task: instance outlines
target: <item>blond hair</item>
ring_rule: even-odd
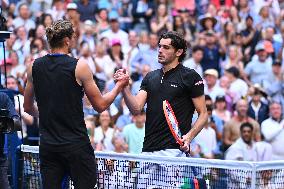
[[[63,46],[63,40],[66,36],[67,37],[70,39],[71,39],[74,33],[73,24],[68,20],[59,20],[55,22],[50,26],[46,28],[46,34],[49,45],[52,48],[59,48]]]

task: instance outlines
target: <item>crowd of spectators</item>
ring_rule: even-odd
[[[51,25],[53,21],[61,19],[70,19],[73,23],[76,34],[70,54],[73,57],[86,59],[92,71],[97,84],[102,93],[109,91],[114,85],[113,75],[116,69],[125,67],[131,74],[131,89],[134,95],[138,92],[142,80],[148,72],[160,68],[158,61],[158,43],[159,35],[168,30],[174,30],[182,33],[190,46],[187,57],[183,65],[197,71],[204,79],[205,83],[206,105],[210,116],[207,124],[193,142],[191,148],[191,155],[196,157],[257,161],[284,159],[284,118],[284,61],[283,57],[284,21],[284,0],[121,0],[56,0],[50,1],[14,0],[2,0],[2,10],[7,20],[8,29],[13,32],[5,44],[5,50],[7,66],[7,87],[16,91],[20,94],[20,107],[16,110],[21,111],[23,120],[24,143],[38,145],[34,139],[38,134],[38,120],[22,111],[23,100],[22,96],[26,81],[26,69],[35,59],[49,53],[45,33],[45,28]],[[109,109],[99,114],[93,108],[85,96],[83,100],[86,125],[94,150],[136,153],[141,153],[144,134],[145,112],[135,116],[131,115],[120,94]],[[3,45],[0,50],[1,84],[5,87],[4,76]]]

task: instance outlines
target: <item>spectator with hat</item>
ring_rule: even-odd
[[[76,3],[68,3],[66,7],[66,13],[65,18],[69,20],[76,26],[78,26],[80,22],[80,15],[78,11],[78,7]]]
[[[205,33],[209,31],[215,31],[214,28],[217,23],[217,19],[213,17],[210,13],[208,13],[206,14],[202,16],[201,16],[200,20],[201,32]]]
[[[223,89],[219,87],[218,82],[218,78],[219,74],[218,74],[217,70],[213,69],[206,69],[204,73],[204,78],[206,82],[204,88],[204,90],[205,94],[209,95],[213,101],[214,103],[216,98],[219,95],[225,95],[225,93]]]
[[[268,77],[268,74],[266,73],[270,72],[271,68],[271,63],[268,58],[268,54],[266,50],[263,42],[261,42],[263,41],[259,42],[255,48],[256,54],[256,58],[252,58],[252,60],[246,65],[245,70],[246,80],[249,84],[253,84],[258,83],[262,85],[263,85],[264,79],[265,81]]]
[[[110,43],[113,39],[118,39],[121,41],[123,41],[123,46],[122,46],[124,53],[125,51],[125,49],[129,48],[128,33],[120,29],[119,19],[119,15],[118,15],[117,11],[112,11],[109,13],[110,29],[107,30],[103,32],[99,35],[100,40],[101,39],[105,37],[109,39]]]
[[[88,44],[92,54],[93,53],[95,52],[95,46],[94,25],[92,21],[90,20],[86,20],[83,25],[83,33],[82,33],[80,41]]]
[[[115,38],[111,40],[111,47],[107,51],[110,57],[113,62],[113,66],[114,64],[116,68],[127,68],[126,61],[127,61],[127,57],[125,55],[122,50],[122,44],[120,39],[115,39]]]
[[[261,97],[263,96],[267,96],[263,90],[257,87],[254,87],[254,91],[252,96],[252,100],[249,102],[248,115],[249,116],[254,119],[260,124],[266,119],[269,117],[269,112],[268,105],[261,101]]]
[[[76,3],[73,3],[71,2],[67,4],[66,8],[67,12],[68,10],[72,11],[70,10],[75,10],[77,12],[78,7]]]

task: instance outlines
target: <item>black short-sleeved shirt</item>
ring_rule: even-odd
[[[163,69],[156,70],[151,72],[146,75],[142,82],[140,90],[143,90],[147,92],[146,124],[145,135],[143,147],[143,152],[149,152],[167,149],[177,149],[179,147],[171,133],[166,121],[163,111],[163,101],[166,100],[170,103],[178,121],[182,135],[186,134],[191,128],[191,120],[195,109],[192,98],[198,97],[204,95],[204,86],[203,81],[196,71],[185,67],[181,64],[180,64],[164,74]]]

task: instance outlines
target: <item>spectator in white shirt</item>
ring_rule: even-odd
[[[204,156],[202,157],[211,159],[214,158],[214,152],[216,151],[217,147],[217,139],[216,132],[212,127],[213,124],[215,129],[216,129],[216,127],[215,122],[214,124],[210,118],[207,123],[206,123],[204,127],[196,137],[195,136],[194,142],[200,146],[201,148],[201,152]],[[212,111],[212,107],[210,108],[211,110],[209,111]]]
[[[270,143],[272,146],[272,160],[283,160],[284,158],[284,146],[283,148],[284,140],[284,120],[282,117],[282,109],[281,105],[277,102],[272,102],[269,107],[270,113],[270,118],[267,119],[262,122],[261,126],[261,130],[264,136],[266,141]]]
[[[117,12],[113,11],[112,10],[109,14],[110,25],[110,29],[107,30],[102,33],[101,32],[100,39],[106,37],[108,38],[110,42],[114,39],[119,39],[122,43],[123,41],[123,47],[122,45],[123,52],[126,52],[126,49],[129,49],[129,46],[128,33],[120,29],[119,16]]]
[[[24,3],[20,5],[18,9],[19,13],[19,17],[18,15],[13,21],[13,24],[14,28],[17,28],[21,26],[24,26],[27,32],[31,29],[35,29],[35,23],[34,21],[30,19],[30,13],[29,8],[27,4]]]
[[[186,67],[191,68],[189,69],[194,69],[202,78],[203,74],[203,70],[200,64],[201,61],[203,57],[203,48],[199,46],[194,46],[192,49],[192,57],[184,61],[183,65]]]
[[[233,143],[231,147],[226,151],[225,158],[226,160],[230,160],[249,161],[255,161],[257,160],[257,156],[255,144],[253,140],[253,128],[252,124],[246,122],[242,124],[240,128],[241,136],[235,143]]]
[[[235,103],[243,97],[245,97],[247,94],[248,90],[248,86],[246,83],[246,82],[239,78],[240,76],[240,71],[235,67],[230,67],[225,71],[225,75],[229,78],[230,82],[230,86],[229,88],[230,94],[233,100],[233,103]]]
[[[225,95],[225,93],[224,89],[221,88],[218,83],[218,77],[219,75],[217,70],[213,69],[207,69],[204,73],[204,78],[206,82],[206,84],[204,88],[205,94],[208,94],[215,103],[215,100],[218,95],[219,96]]]
[[[254,143],[256,144],[257,160],[258,161],[271,161],[272,159],[272,148],[271,144],[264,140],[266,139],[264,138],[263,134],[261,134],[261,141]]]
[[[115,131],[112,127],[111,129],[111,117],[110,112],[106,110],[107,111],[103,111],[99,116],[99,120],[100,126],[96,127],[94,131],[94,136],[95,150],[100,151],[112,151],[114,150],[114,146],[112,142],[113,137],[115,133]]]

